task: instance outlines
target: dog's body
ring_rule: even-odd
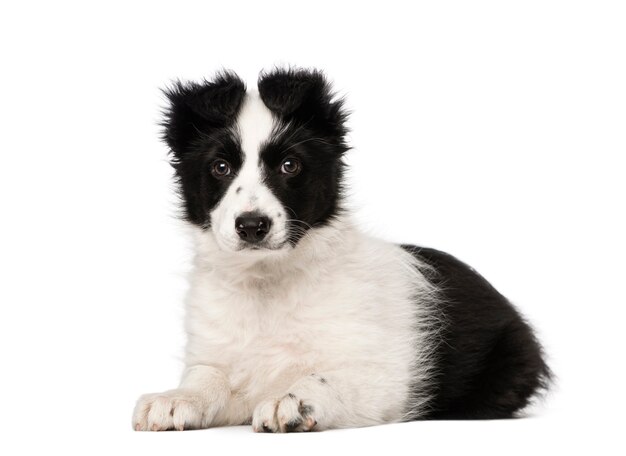
[[[346,115],[319,72],[279,70],[261,76],[258,94],[246,93],[243,83],[229,72],[208,83],[178,85],[168,93],[171,103],[165,124],[165,137],[172,150],[188,222],[194,227],[197,252],[186,309],[187,348],[185,373],[178,389],[140,397],[133,419],[135,430],[187,429],[252,423],[254,431],[284,432],[360,426],[422,418],[500,418],[514,416],[550,377],[532,332],[508,301],[471,268],[439,251],[387,243],[361,234],[340,205]]]

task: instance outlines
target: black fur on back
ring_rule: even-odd
[[[441,314],[440,340],[436,350],[434,391],[427,418],[436,419],[488,419],[509,418],[529,404],[535,394],[547,388],[551,378],[550,370],[544,360],[542,349],[532,330],[508,300],[472,268],[450,255],[433,249],[405,245],[401,246],[435,270],[427,277],[441,292],[439,307]]]

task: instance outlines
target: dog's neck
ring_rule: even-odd
[[[275,285],[283,281],[292,279],[296,275],[304,273],[314,273],[315,269],[323,266],[326,259],[332,256],[336,257],[347,250],[356,232],[351,222],[343,217],[338,217],[326,225],[309,229],[296,245],[273,251],[263,250],[248,250],[235,252],[222,250],[216,241],[213,233],[209,230],[196,229],[194,235],[196,254],[194,263],[198,270],[217,275],[227,282],[234,284],[254,283],[258,286],[264,283]]]

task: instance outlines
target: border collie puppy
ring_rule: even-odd
[[[314,70],[279,69],[261,74],[257,90],[248,90],[237,75],[225,71],[209,82],[176,84],[166,92],[170,104],[164,119],[164,138],[170,148],[187,221],[194,230],[196,253],[186,305],[186,365],[179,388],[140,397],[134,411],[133,429],[144,431],[197,429],[216,426],[250,424],[255,432],[293,432],[364,426],[420,419],[489,419],[514,417],[549,381],[550,373],[533,332],[509,301],[472,268],[441,251],[408,245],[397,245],[362,234],[343,208],[342,191],[347,113],[322,73]]]

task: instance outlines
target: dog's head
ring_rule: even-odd
[[[184,205],[186,219],[214,236],[219,247],[225,251],[258,250],[278,250],[293,247],[311,229],[325,225],[338,214],[343,168],[342,156],[347,151],[345,122],[346,116],[341,100],[337,100],[322,73],[318,71],[281,69],[260,75],[257,92],[247,93],[245,85],[237,75],[231,72],[224,72],[212,80],[199,83],[178,83],[166,92],[170,105],[166,112],[164,124],[164,138],[170,147]]]

